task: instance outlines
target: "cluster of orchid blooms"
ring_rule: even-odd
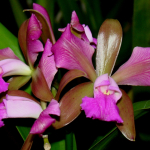
[[[84,110],[86,117],[107,121],[113,121],[118,124],[124,124],[124,119],[117,105],[119,100],[122,101],[121,97],[127,97],[126,93],[117,86],[120,85],[131,85],[150,86],[150,48],[135,47],[129,60],[125,63],[112,75],[113,70],[117,56],[119,52],[122,40],[122,29],[120,24],[117,20],[107,19],[100,28],[97,39],[93,38],[89,27],[80,23],[75,11],[72,12],[71,22],[64,28],[58,30],[62,32],[61,36],[56,42],[52,29],[49,16],[45,8],[37,4],[33,4],[33,9],[27,10],[32,13],[31,17],[22,24],[19,30],[18,38],[21,49],[27,64],[21,61],[13,52],[10,48],[0,49],[0,93],[4,92],[7,93],[0,104],[0,127],[4,126],[2,119],[13,118],[35,118],[36,120],[33,125],[30,132],[32,134],[43,134],[48,127],[52,126],[56,129],[63,127],[75,119],[80,114],[81,110]],[[63,68],[68,70],[61,80],[56,95],[52,94],[51,90],[51,86],[55,76],[59,68]],[[68,91],[60,99],[60,95],[65,86],[71,81],[80,77],[84,77],[88,79],[88,82],[81,83]],[[28,83],[30,83],[32,91],[37,100],[27,93],[19,89]],[[95,51],[96,49],[96,69],[94,69],[92,62],[92,57]],[[42,56],[37,64],[38,56],[42,51]],[[10,78],[6,82],[3,78],[9,76]],[[133,141],[134,138],[126,137]],[[38,39],[41,37],[42,42]],[[56,120],[55,116],[58,116]]]

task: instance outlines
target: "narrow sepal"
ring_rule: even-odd
[[[21,149],[22,150],[30,150],[32,146],[34,138],[36,137],[36,134],[31,134],[29,133]]]
[[[22,25],[20,26],[18,34],[18,38],[19,44],[20,46],[26,61],[28,62],[27,55],[27,30],[29,19],[25,21],[24,21]]]
[[[9,84],[9,85],[8,89],[11,90],[18,90],[19,89],[27,83],[31,78],[31,76],[15,76],[11,78],[7,81]]]
[[[118,128],[127,139],[131,141],[135,141],[136,132],[135,131],[134,115],[134,114],[132,102],[129,97],[124,90],[121,89],[122,94],[122,98],[120,100],[117,105],[119,109],[121,118],[123,119],[123,123],[119,124],[116,124]]]
[[[50,102],[53,98],[53,97],[52,93],[51,93],[47,83],[42,72],[41,72],[40,68],[37,67],[35,71],[33,72],[32,77],[32,81],[31,85],[32,91],[35,96],[41,100],[46,102]]]
[[[55,128],[58,129],[68,124],[74,120],[81,112],[81,108],[80,105],[82,101],[82,99],[85,95],[86,96],[92,97],[93,95],[93,83],[89,82],[87,82],[76,86],[76,87],[73,88],[64,95],[60,101],[60,112],[61,112],[59,121],[55,120],[57,121],[53,124],[51,125]]]

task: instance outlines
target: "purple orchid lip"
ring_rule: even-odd
[[[100,76],[99,76],[96,80],[94,84],[94,98],[92,98],[86,97],[82,98],[82,104],[80,105],[85,112],[86,116],[90,118],[97,119],[105,121],[114,121],[118,123],[123,123],[123,121],[120,116],[119,114],[119,110],[116,104],[121,97],[122,95],[121,91],[120,91],[118,86],[112,78],[107,75],[109,74],[105,74]]]
[[[4,124],[2,120],[3,119],[7,118],[6,108],[5,107],[4,102],[1,102],[0,105],[0,127],[4,126]]]

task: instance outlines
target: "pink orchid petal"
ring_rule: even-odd
[[[59,103],[55,100],[52,100],[47,108],[44,110],[43,111],[40,115],[39,117],[34,123],[30,131],[31,134],[42,134],[51,124],[55,122],[55,119],[48,115],[54,114],[53,115],[61,116],[60,115]]]
[[[34,14],[32,14],[30,19],[29,20],[27,31],[27,49],[29,62],[30,62],[33,67],[35,61],[36,61],[38,54],[38,53],[43,51],[43,47],[42,43],[37,39],[41,36],[42,32],[41,29],[41,25],[40,23]]]
[[[54,53],[56,65],[59,68],[64,68],[69,70],[76,69],[80,70],[86,73],[90,79],[95,80],[96,76],[95,71],[92,64],[92,56],[94,52],[94,49],[89,45],[85,42],[80,39],[71,33],[70,29],[70,25],[68,24],[66,29],[65,31],[58,40],[52,47],[52,52]]]
[[[39,63],[39,67],[41,70],[45,78],[49,88],[51,87],[51,84],[57,71],[57,69],[55,65],[54,56],[52,52],[51,51],[52,44],[49,39],[48,39],[45,45],[44,51],[41,58]]]
[[[48,115],[44,116],[40,116],[34,123],[30,131],[31,134],[42,134],[47,128],[51,126],[51,124],[55,122],[55,119],[51,117]]]
[[[57,101],[53,99],[52,99],[50,103],[46,109],[41,113],[44,115],[50,115],[48,114],[60,116],[60,110],[58,101]]]
[[[21,61],[17,59],[5,59],[0,61],[0,66],[2,70],[3,74],[3,76],[16,75],[31,75],[31,69],[26,64]]]
[[[118,123],[123,123],[123,121],[120,116],[119,114],[119,110],[116,104],[116,103],[111,96],[112,95],[108,96],[107,96],[101,93],[101,96],[98,98],[92,98],[86,97],[82,98],[82,104],[80,105],[85,112],[86,116],[86,117],[90,118],[97,119],[105,121],[114,121]]]
[[[57,30],[63,33],[66,29],[66,26],[65,28],[60,28]]]
[[[109,79],[108,74],[104,74],[100,76],[95,80],[94,87],[95,88],[99,86],[103,86],[111,84],[110,83]]]
[[[33,9],[41,13],[45,18],[50,28],[51,25],[50,20],[48,13],[46,9],[40,5],[35,3],[33,3]]]
[[[0,72],[0,93],[4,92],[8,90],[9,83],[7,83],[3,80],[2,75]],[[0,67],[0,71],[1,73],[1,69]]]
[[[10,118],[38,118],[40,114],[42,111],[42,110],[41,106],[37,103],[36,102],[24,97],[16,96],[11,96],[7,95],[6,98],[7,99],[3,99],[6,109],[7,113],[7,117]]]
[[[19,59],[9,47],[7,48],[1,49],[0,52],[0,60],[6,59],[9,58],[14,59],[18,59],[19,61]]]
[[[97,44],[97,39],[95,38],[93,38],[93,42],[96,46]]]
[[[109,92],[112,96],[116,103],[120,98],[121,98],[122,94],[118,86],[114,80],[110,77],[109,78],[108,74],[104,74],[100,76],[95,80],[94,87],[94,96],[95,98],[99,97],[99,93],[101,96],[101,92],[104,92],[109,91]]]
[[[90,42],[93,42],[93,39],[91,31],[89,27],[88,26],[84,26],[84,30],[87,37]]]
[[[78,16],[77,15],[75,11],[73,11],[72,14],[71,20],[71,24],[72,28],[78,31],[79,32],[84,32],[84,28],[83,27],[79,22]]]
[[[4,124],[2,120],[2,119],[7,118],[6,108],[5,107],[4,102],[1,102],[0,105],[0,127],[4,126]]]
[[[129,60],[125,63],[114,73],[112,77],[116,82],[117,84],[122,85],[134,85],[149,86],[150,84],[150,48],[135,47],[131,56]]]

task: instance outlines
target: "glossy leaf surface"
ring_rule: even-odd
[[[68,124],[72,121],[81,113],[81,109],[80,105],[82,101],[82,98],[85,96],[92,97],[93,95],[93,83],[89,82],[84,83],[80,84],[73,88],[64,95],[60,101],[60,109],[61,113],[59,121],[56,121],[52,126],[57,129],[58,129]]]
[[[27,29],[29,20],[27,20],[23,22],[19,29],[18,36],[19,45],[20,45],[22,52],[26,60],[27,61],[28,61],[27,58],[27,36],[26,38],[27,34]]]
[[[10,83],[8,89],[11,90],[17,90],[23,86],[24,85],[30,80],[31,76],[16,76],[14,77],[9,80],[8,79],[8,83]]]
[[[20,60],[24,61],[24,59],[21,52],[19,47],[17,38],[9,31],[0,23],[0,34],[1,32],[0,41],[0,49],[2,49],[8,47],[12,49],[15,54],[16,56],[17,54],[17,58],[18,56]]]
[[[104,22],[100,28],[98,35],[97,42],[98,42],[97,44],[96,61],[96,71],[98,76],[108,73],[110,75],[111,75],[113,68],[115,64],[115,62],[119,52],[122,40],[122,28],[118,20],[108,19],[104,21]]]
[[[129,97],[124,90],[121,90],[122,94],[122,98],[121,99],[118,103],[117,105],[119,109],[121,118],[123,119],[123,123],[121,124],[116,124],[118,128],[122,133],[128,140],[133,141],[135,140],[136,133],[135,132],[134,115],[132,102]]]
[[[46,102],[50,102],[51,101],[53,97],[52,93],[51,93],[46,81],[43,74],[39,68],[37,67],[32,76],[32,81],[31,85],[32,91],[35,96],[41,100]]]

